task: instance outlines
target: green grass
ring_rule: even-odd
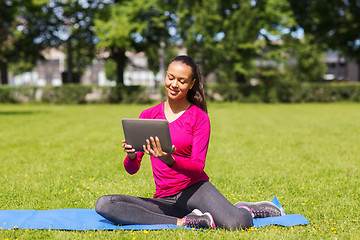
[[[271,226],[244,231],[209,230],[203,231],[176,230],[148,231],[83,231],[27,230],[0,230],[0,239],[31,239],[35,238],[68,239],[195,239],[253,239],[257,238],[276,239],[355,239],[360,237],[359,215],[360,171],[360,105],[348,103],[330,104],[303,104],[281,105],[222,103],[224,104],[210,104],[209,111],[212,127],[206,170],[213,184],[232,202],[269,200],[276,194],[287,213],[304,215],[311,221],[309,225],[290,228]],[[122,132],[121,117],[137,117],[141,111],[150,105],[0,105],[0,209],[24,209],[93,208],[98,197],[104,194],[127,194],[149,197],[154,193],[154,185],[149,161],[145,159],[139,172],[131,177],[125,172],[122,162],[125,155],[121,148]]]

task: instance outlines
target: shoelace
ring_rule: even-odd
[[[195,220],[189,220],[187,218],[185,222],[187,226],[192,227],[199,227],[200,225],[201,219]]]
[[[270,211],[268,210],[261,211],[257,211],[252,208],[249,210],[254,214],[254,218],[263,218],[270,217]]]

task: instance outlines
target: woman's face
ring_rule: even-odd
[[[185,96],[186,98],[187,93],[193,86],[195,82],[195,78],[194,80],[191,67],[183,63],[179,62],[172,62],[169,66],[166,75],[165,86],[167,94],[169,99],[175,100],[179,100],[184,98]]]

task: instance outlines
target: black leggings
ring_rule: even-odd
[[[177,219],[182,218],[191,212],[195,208],[203,212],[208,212],[212,215],[216,225],[219,228],[234,229],[245,229],[252,226],[252,217],[249,211],[245,209],[236,207],[232,204],[208,181],[201,181],[189,187],[178,194],[172,196],[161,198],[145,198],[123,195],[108,195],[100,197],[97,202],[95,208],[96,212],[105,218],[117,224],[177,224]]]

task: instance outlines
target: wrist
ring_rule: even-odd
[[[166,163],[169,167],[171,167],[175,164],[175,160],[171,155],[169,159]]]
[[[136,154],[134,153],[128,153],[127,155],[130,160],[133,161],[136,159]]]

